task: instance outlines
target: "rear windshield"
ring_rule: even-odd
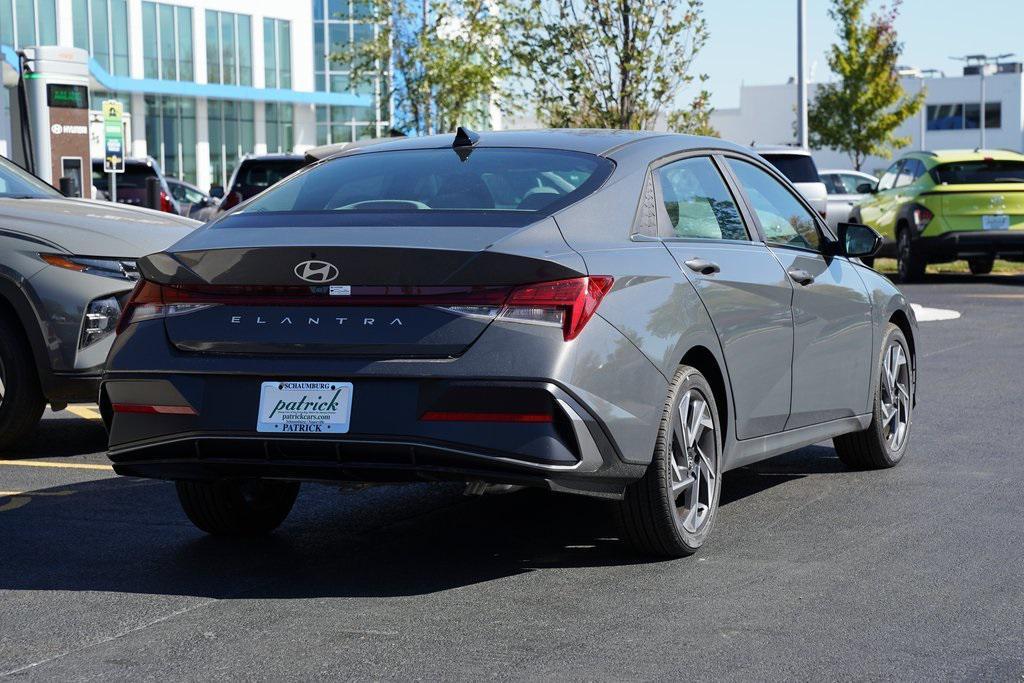
[[[980,160],[972,161],[942,164],[931,170],[932,177],[937,184],[971,184],[1004,183],[1013,182],[1024,183],[1024,162],[1009,160]]]
[[[280,181],[306,165],[305,161],[300,159],[292,160],[270,160],[248,161],[243,162],[235,182],[234,190],[252,193],[245,198],[256,194]]]
[[[787,178],[794,183],[801,183],[820,182],[818,172],[812,158],[808,156],[785,154],[768,154],[761,155],[774,166]]]
[[[377,214],[423,218],[433,214],[458,212],[491,215],[519,214],[532,219],[550,213],[591,193],[611,172],[612,162],[590,154],[544,149],[482,148],[458,152],[450,148],[437,149],[372,152],[337,158],[318,164],[273,188],[243,208],[239,213],[288,212],[332,213],[338,216],[356,214],[364,218]],[[492,224],[506,225],[500,218]]]
[[[146,189],[146,178],[158,176],[153,167],[140,163],[126,164],[124,172],[117,174],[117,189]],[[109,174],[103,172],[103,166],[94,164],[93,171],[93,185],[98,189],[105,192],[108,186]]]

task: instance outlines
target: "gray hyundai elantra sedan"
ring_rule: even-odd
[[[717,139],[643,132],[572,130],[476,133],[461,128],[457,134],[399,140],[347,151],[314,164],[161,252],[139,260],[141,279],[124,311],[101,388],[101,410],[110,431],[109,456],[120,474],[175,480],[183,509],[199,528],[219,534],[264,533],[283,522],[303,481],[350,482],[463,481],[473,492],[523,485],[614,500],[625,538],[644,553],[669,556],[689,555],[704,543],[716,519],[724,471],[830,438],[843,462],[854,468],[891,467],[908,449],[916,380],[915,315],[899,290],[856,258],[873,254],[881,240],[869,227],[843,224],[833,233],[774,167],[747,149]]]

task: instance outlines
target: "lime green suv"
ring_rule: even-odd
[[[1024,154],[999,150],[945,150],[907,154],[889,167],[874,187],[863,185],[857,189],[868,194],[851,210],[850,221],[865,224],[877,230],[886,240],[881,255],[895,256],[898,261],[898,277],[905,282],[921,279],[928,263],[966,259],[973,274],[991,273],[995,257],[1024,262]]]

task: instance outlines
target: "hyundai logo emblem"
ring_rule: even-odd
[[[316,283],[326,283],[334,281],[339,275],[339,269],[332,264],[324,261],[316,260],[308,260],[299,263],[295,266],[294,271],[297,277],[307,282]]]

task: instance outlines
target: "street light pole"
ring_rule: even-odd
[[[798,143],[800,147],[804,149],[808,148],[808,122],[807,99],[807,89],[805,69],[806,57],[806,46],[805,35],[806,13],[805,0],[797,0],[797,8],[798,16],[797,21],[798,65],[797,89]]]

